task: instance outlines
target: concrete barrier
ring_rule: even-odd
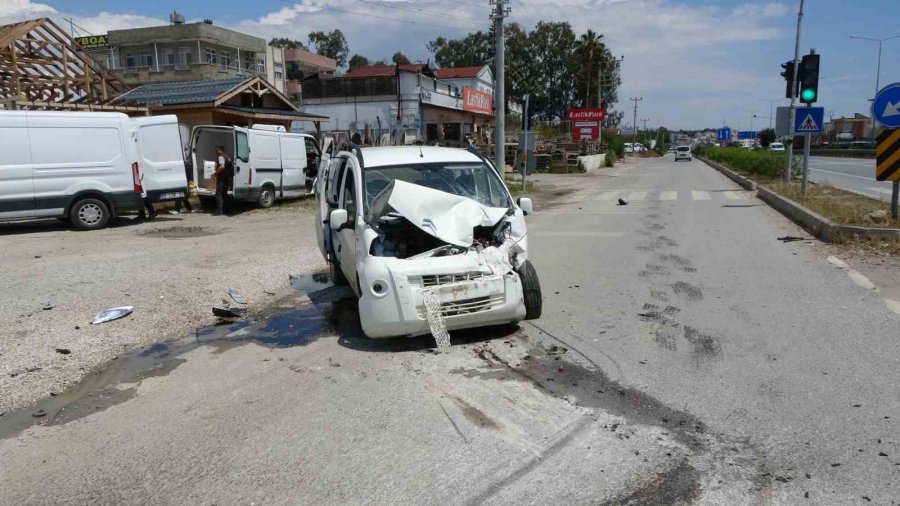
[[[711,167],[720,172],[730,179],[731,179],[745,189],[749,191],[753,191],[757,190],[757,183],[715,162],[703,157],[697,157],[702,161]]]
[[[593,170],[603,168],[605,159],[605,154],[597,154],[595,155],[579,156],[578,159],[582,164],[586,170]]]

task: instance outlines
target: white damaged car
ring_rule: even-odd
[[[359,298],[359,314],[363,331],[371,338],[445,333],[450,330],[512,323],[541,316],[542,298],[538,277],[527,255],[527,237],[524,216],[532,211],[532,201],[526,197],[514,202],[493,164],[476,153],[461,149],[421,146],[359,148],[336,155],[316,179],[316,230],[319,246],[330,266],[336,284],[348,283]]]

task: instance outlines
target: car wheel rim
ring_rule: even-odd
[[[265,205],[267,205],[271,204],[272,198],[272,193],[269,191],[265,191],[263,195],[263,201]]]
[[[86,204],[79,209],[79,217],[82,222],[88,225],[95,225],[101,221],[103,213],[100,207],[95,204]]]

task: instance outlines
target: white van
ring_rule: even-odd
[[[118,113],[34,111],[0,111],[0,221],[56,217],[69,222],[76,228],[82,230],[100,229],[120,214],[142,209],[144,196],[155,202],[185,197],[186,193],[186,179],[177,119],[173,115],[135,118]]]
[[[220,126],[197,126],[193,128],[190,145],[196,186],[200,199],[208,199],[215,196],[214,184],[210,181],[216,162],[216,146],[221,145],[234,161],[234,183],[229,192],[235,200],[255,202],[262,208],[270,207],[276,200],[301,197],[312,192],[312,182],[317,175],[322,156],[316,139],[312,135],[288,133],[283,126],[258,124],[251,128]]]

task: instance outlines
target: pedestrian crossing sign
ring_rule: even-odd
[[[796,109],[795,134],[804,134],[819,133],[823,131],[824,115],[824,107],[799,107]]]

